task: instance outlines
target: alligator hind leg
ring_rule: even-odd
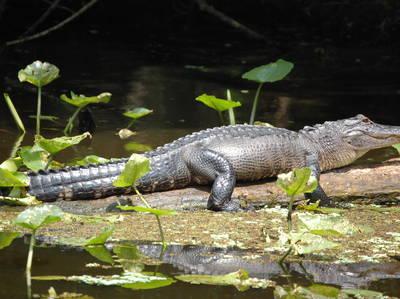
[[[240,204],[236,201],[231,201],[231,196],[236,183],[236,179],[235,172],[231,163],[221,154],[212,150],[204,148],[200,148],[194,152],[190,152],[190,156],[185,157],[185,161],[191,173],[194,182],[201,184],[213,182],[211,193],[208,200],[207,207],[208,209],[216,211],[235,211],[240,209]]]
[[[320,205],[323,206],[327,206],[331,205],[331,199],[327,196],[325,192],[320,185],[319,181],[320,177],[320,172],[321,174],[320,167],[318,161],[318,156],[315,154],[310,154],[306,156],[306,163],[308,167],[310,167],[313,176],[315,176],[318,182],[317,188],[311,193],[306,193],[304,194],[306,198],[312,200],[310,201],[315,202],[318,200],[320,201]]]

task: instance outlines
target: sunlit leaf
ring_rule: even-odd
[[[280,59],[276,60],[278,61],[257,67],[243,74],[242,78],[260,83],[275,82],[281,80],[289,74],[293,68],[293,63]]]
[[[107,263],[112,264],[115,262],[114,261],[111,254],[104,245],[94,245],[90,246],[85,246],[84,249],[90,254],[97,259],[101,261]]]
[[[21,69],[18,73],[18,78],[20,82],[28,82],[38,87],[47,85],[57,78],[59,77],[59,69],[54,65],[47,62],[36,61],[31,64],[25,67],[25,69]]]
[[[269,127],[275,127],[271,124],[266,122],[256,121],[255,120],[254,125],[258,126]]]
[[[352,234],[357,232],[360,230],[355,225],[351,223],[345,218],[339,215],[331,214],[327,215],[321,214],[312,214],[298,213],[299,225],[300,230],[304,228],[309,231],[322,231],[322,230],[326,232],[331,231],[335,231],[339,234]]]
[[[37,150],[30,146],[25,146],[20,149],[18,153],[22,160],[25,166],[34,171],[38,171],[44,169],[45,169],[48,159],[48,154],[46,151],[42,150]]]
[[[197,97],[196,100],[197,101],[201,102],[207,106],[215,110],[220,112],[225,111],[229,109],[241,106],[240,102],[231,101],[217,98],[216,97],[211,95],[204,94]]]
[[[340,289],[331,286],[319,284],[313,284],[310,286],[306,288],[314,294],[330,298],[337,298],[340,292]]]
[[[9,159],[4,161],[0,164],[0,168],[7,170],[11,172],[16,172],[18,169],[22,164],[22,160],[19,158],[11,158]]]
[[[134,244],[124,244],[120,245],[117,245],[113,247],[113,252],[119,257],[117,258],[128,260],[138,260],[141,256],[141,255],[136,245]]]
[[[84,95],[78,95],[74,93],[71,91],[70,97],[64,94],[63,93],[60,97],[61,100],[70,104],[77,107],[84,107],[90,104],[107,103],[110,101],[112,94],[108,92],[104,92],[96,96],[90,96],[88,97]]]
[[[123,115],[130,118],[135,119],[135,120],[143,117],[152,113],[154,111],[143,107],[139,107],[131,110],[129,110],[123,113]]]
[[[114,186],[119,187],[128,187],[134,185],[137,180],[146,174],[150,171],[150,160],[142,155],[136,154],[132,154],[129,160],[126,164],[124,169],[118,177],[113,183]]]
[[[21,235],[20,233],[16,232],[0,232],[0,249],[2,249],[9,246],[13,241],[13,240]]]
[[[400,143],[398,144],[392,145],[399,153],[400,155]]]
[[[93,245],[103,245],[108,239],[112,234],[114,230],[114,228],[115,227],[111,226],[102,231],[100,234],[86,241],[84,245],[86,246]]]
[[[331,229],[313,229],[315,230],[310,230],[309,232],[316,235],[322,236],[326,236],[339,237],[344,235],[335,230]]]
[[[43,205],[41,206],[29,208],[19,214],[14,221],[15,224],[29,229],[35,230],[44,225],[60,221],[63,215],[63,211],[59,207],[52,205]]]
[[[125,128],[118,131],[118,135],[122,140],[123,138],[123,140],[128,138],[137,134],[136,132],[130,130],[130,129]]]
[[[47,139],[39,135],[35,135],[35,144],[36,144],[48,152],[53,155],[67,148],[80,143],[83,140],[88,137],[91,137],[90,133],[87,132],[80,135],[70,137],[64,136],[51,139]]]
[[[127,151],[132,152],[146,152],[152,150],[152,147],[148,145],[135,142],[129,142],[124,145],[124,149]]]
[[[310,193],[314,191],[317,187],[318,183],[315,177],[311,175],[311,169],[307,167],[304,168],[296,169],[288,173],[278,175],[277,185],[290,196],[293,196],[305,193]]]
[[[25,174],[16,172],[12,172],[8,170],[1,168],[0,169],[0,187],[19,187],[28,186],[28,179]]]
[[[94,155],[88,155],[82,159],[76,160],[68,164],[71,165],[75,165],[84,166],[90,164],[101,164],[107,162],[111,160],[105,158]]]
[[[173,210],[161,209],[157,209],[140,206],[118,206],[116,207],[124,211],[132,211],[148,213],[160,216],[169,215],[175,215],[176,213],[177,212]]]
[[[309,254],[324,250],[333,248],[339,246],[339,244],[328,240],[318,235],[313,234],[308,232],[303,232],[299,233],[291,232],[290,236],[296,254]]]

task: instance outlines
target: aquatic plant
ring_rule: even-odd
[[[138,107],[131,110],[126,111],[122,114],[126,117],[130,118],[131,120],[129,124],[127,125],[126,129],[128,129],[139,119],[152,113],[153,113],[153,110],[143,107]]]
[[[260,94],[262,88],[265,83],[271,83],[282,80],[284,78],[290,73],[293,68],[293,63],[287,61],[282,59],[278,59],[277,61],[270,63],[266,65],[259,66],[250,70],[242,75],[242,78],[245,79],[256,82],[259,84],[254,98],[249,122],[250,126],[254,124],[255,116],[259,99]]]
[[[14,105],[13,104],[11,99],[8,93],[3,93],[3,96],[10,111],[17,126],[19,130],[23,133],[27,132],[26,131],[25,127]]]
[[[233,101],[230,99],[227,100],[218,98],[212,95],[202,94],[196,98],[196,101],[202,102],[203,104],[212,109],[216,111],[217,111],[221,124],[224,124],[224,119],[222,113],[223,112],[228,110],[231,111],[231,109],[241,106],[241,102]]]
[[[70,93],[70,97],[64,94],[61,95],[60,98],[63,101],[73,106],[77,107],[75,111],[68,121],[64,129],[64,134],[67,135],[71,134],[73,128],[73,124],[80,111],[87,106],[91,104],[106,103],[110,101],[112,95],[108,92],[104,92],[96,96],[87,96],[80,94],[81,95],[75,94],[72,90]]]
[[[38,60],[22,69],[18,73],[18,78],[20,82],[27,82],[37,87],[37,102],[36,125],[36,134],[40,135],[41,106],[42,102],[42,87],[47,85],[57,78],[59,77],[59,69],[54,65],[47,62],[42,62]]]

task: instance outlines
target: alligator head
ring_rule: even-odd
[[[352,147],[357,152],[366,152],[373,149],[387,147],[400,142],[400,126],[394,126],[378,124],[372,121],[366,116],[360,114],[356,116],[336,122],[341,132],[343,140]]]

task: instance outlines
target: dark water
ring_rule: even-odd
[[[184,247],[171,245],[163,257],[164,264],[158,267],[152,266],[146,266],[144,271],[156,271],[173,278],[175,275],[193,273],[192,269],[207,274],[225,274],[242,268],[247,270],[251,277],[270,279],[276,281],[279,285],[296,284],[306,287],[311,285],[313,276],[315,283],[333,286],[340,288],[356,288],[380,291],[389,296],[400,296],[400,267],[398,263],[380,265],[364,263],[347,265],[300,263],[286,264],[287,269],[291,276],[289,280],[282,276],[283,270],[278,264],[270,262],[266,259],[253,261],[240,259],[241,251],[209,248]],[[178,282],[164,288],[137,291],[118,287],[109,287],[91,286],[74,282],[56,281],[33,281],[32,288],[33,294],[45,294],[51,285],[58,293],[67,292],[74,292],[89,295],[95,298],[239,298],[273,298],[273,289],[251,289],[241,293],[234,286],[217,286],[193,285],[188,283]],[[116,268],[108,269],[90,268],[84,266],[89,263],[100,262],[83,250],[79,250],[70,248],[48,247],[41,246],[35,249],[33,265],[33,275],[109,275],[121,273],[121,269]],[[21,239],[14,242],[13,245],[0,251],[0,262],[1,266],[0,277],[1,284],[0,293],[0,298],[26,298],[24,271],[28,246]],[[159,257],[160,245],[139,245],[139,249],[142,255],[152,258]]]

